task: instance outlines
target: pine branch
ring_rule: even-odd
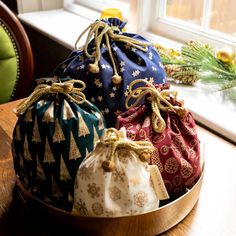
[[[232,80],[234,81],[229,81],[228,83],[228,81],[224,83],[221,87],[220,91],[221,91],[234,88],[235,86],[236,88],[236,80]]]
[[[217,70],[221,70],[223,71],[226,69],[223,63],[218,60],[209,49],[203,46],[196,42],[191,42],[182,47],[181,54],[184,60],[185,61],[191,64],[199,64],[197,63],[201,62],[202,66],[208,68],[217,68]]]
[[[225,63],[225,61],[221,60],[216,57],[213,49],[207,45],[203,45],[197,42],[192,41],[187,43],[182,47],[180,52],[175,51],[171,49],[167,49],[159,45],[157,48],[163,63],[165,65],[165,69],[168,76],[176,81],[188,84],[193,84],[196,80],[200,80],[206,83],[213,83],[217,84],[221,86],[221,90],[226,90],[231,88],[236,87],[236,62],[232,61],[232,58],[230,58],[232,63]],[[229,50],[225,51],[220,51],[225,55]]]

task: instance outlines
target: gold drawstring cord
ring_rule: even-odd
[[[80,91],[83,91],[86,87],[85,83],[79,80],[68,80],[68,81],[61,83],[53,83],[52,85],[42,84],[37,86],[34,90],[30,96],[25,99],[19,104],[17,106],[14,111],[18,117],[19,116],[22,115],[29,107],[41,97],[48,94],[52,94],[61,93],[63,94],[75,103],[80,104],[84,103],[86,100],[85,95]],[[81,85],[81,87],[79,88],[75,88],[74,85],[75,83]],[[77,98],[76,99],[70,94],[76,94]]]
[[[132,141],[127,139],[123,139],[119,133],[115,128],[110,128],[106,130],[105,136],[105,140],[100,142],[105,145],[110,145],[111,148],[109,158],[102,163],[102,166],[104,170],[108,172],[112,172],[115,168],[114,157],[115,157],[115,153],[118,149],[123,148],[130,151],[134,151],[137,155],[138,154],[141,161],[148,161],[152,152],[154,151],[154,147],[151,142],[145,141]]]
[[[152,45],[148,42],[142,42],[138,40],[131,38],[127,36],[114,33],[116,31],[120,31],[118,27],[114,26],[110,26],[106,23],[102,21],[96,21],[87,27],[81,34],[76,41],[75,46],[77,49],[77,45],[80,40],[85,33],[89,30],[84,47],[83,47],[85,54],[88,58],[94,58],[94,62],[93,64],[89,64],[89,68],[90,72],[94,73],[98,73],[99,71],[98,63],[100,59],[101,55],[100,48],[103,37],[105,37],[105,42],[111,59],[114,72],[114,74],[112,78],[113,83],[116,85],[120,84],[122,80],[117,71],[117,70],[114,57],[111,48],[110,43],[110,39],[128,44],[131,46],[143,51],[147,51],[148,47],[148,45]],[[94,50],[91,54],[88,51],[88,45],[94,35],[95,52]]]
[[[166,124],[160,113],[160,109],[161,110],[165,111],[170,110],[177,113],[180,117],[184,117],[187,113],[187,109],[183,107],[177,106],[172,105],[168,100],[172,95],[175,99],[177,96],[177,91],[163,90],[160,93],[158,90],[153,84],[145,80],[139,79],[131,82],[128,89],[129,93],[128,97],[126,99],[125,103],[126,109],[129,109],[138,105],[142,99],[146,97],[147,95],[147,99],[151,102],[152,113],[151,118],[152,126],[155,132],[160,133],[164,131],[166,127]],[[133,86],[138,84],[139,83],[144,83],[148,86],[143,87],[139,87],[133,90]],[[135,99],[135,102],[133,104],[129,105],[129,103],[131,99]]]

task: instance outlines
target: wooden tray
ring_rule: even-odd
[[[23,198],[26,202],[30,209],[39,213],[44,216],[52,218],[55,221],[61,224],[65,224],[73,229],[81,235],[94,235],[98,236],[101,235],[105,236],[132,235],[136,236],[151,235],[157,235],[169,229],[177,224],[187,216],[197,202],[203,181],[204,169],[201,176],[197,183],[186,193],[179,198],[165,205],[154,211],[139,215],[112,218],[88,217],[76,215],[59,209],[49,205],[30,194],[23,186],[19,180],[17,180],[17,185]]]

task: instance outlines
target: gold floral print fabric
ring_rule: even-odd
[[[139,158],[138,154],[133,151],[126,148],[118,148],[115,153],[114,158],[115,167],[113,171],[109,172],[103,170],[102,163],[109,158],[110,152],[109,146],[98,142],[98,143],[95,149],[81,164],[78,171],[75,183],[74,200],[73,212],[77,214],[98,217],[113,217],[139,214],[154,210],[159,207],[159,200],[154,189],[149,170],[149,166],[147,162],[142,162]]]

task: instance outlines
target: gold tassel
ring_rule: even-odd
[[[105,172],[111,172],[115,169],[114,156],[117,149],[124,148],[128,150],[133,151],[138,155],[141,161],[143,161],[147,162],[150,157],[152,152],[155,150],[154,147],[151,142],[145,141],[130,141],[132,140],[122,138],[122,135],[114,128],[108,128],[105,133],[105,137],[104,141],[99,142],[105,145],[110,145],[110,154],[107,160],[103,161],[102,166]]]

